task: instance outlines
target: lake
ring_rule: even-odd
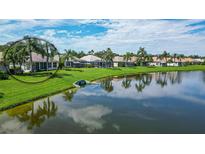
[[[28,103],[0,113],[0,133],[85,133],[157,133],[205,133],[205,72],[177,72],[159,73],[141,74],[133,76],[126,76],[119,78],[109,78],[103,79],[79,89],[74,88],[59,94],[42,99],[34,102]]]

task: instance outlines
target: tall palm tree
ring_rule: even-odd
[[[146,61],[147,57],[147,53],[145,49],[146,48],[140,47],[137,53],[137,58],[138,56],[137,61],[137,63],[141,64],[139,65],[144,65]]]
[[[107,63],[111,63],[111,67],[113,64],[113,59],[115,55],[114,54],[111,49],[112,48],[107,48],[107,49],[104,53],[104,58],[102,58],[106,61],[106,65]]]
[[[37,38],[33,37],[25,36],[24,38],[26,46],[27,46],[27,50],[29,54],[30,60],[31,73],[32,71],[33,73],[33,64],[32,53],[34,53],[41,54],[43,58],[47,54],[43,47],[42,42],[42,41]]]
[[[132,54],[130,52],[126,52],[126,53],[123,57],[123,58],[126,62],[126,67],[128,62],[130,59],[131,61]]]
[[[65,48],[65,53],[63,57],[64,61],[69,61],[73,60],[74,58],[73,54],[72,53],[71,49],[67,50]],[[73,67],[72,66],[70,61],[70,65],[69,67]]]
[[[160,56],[163,60],[164,58],[166,63],[167,63],[169,56],[170,58],[170,53],[166,52],[168,51],[163,51],[163,52]]]

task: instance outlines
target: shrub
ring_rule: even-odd
[[[8,80],[9,79],[9,75],[5,72],[0,71],[0,80]]]

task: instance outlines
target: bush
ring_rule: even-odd
[[[22,74],[23,74],[23,70],[19,67],[15,68],[16,69],[13,68],[9,69],[10,73],[13,74],[17,74],[15,75]]]
[[[9,79],[9,75],[7,73],[0,71],[0,80],[8,80]]]

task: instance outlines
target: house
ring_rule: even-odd
[[[47,70],[47,58],[45,55],[44,57],[41,55],[33,52],[32,55],[32,65],[33,71],[40,71]],[[48,70],[53,70],[57,69],[59,65],[59,61],[60,59],[58,55],[55,55],[53,58],[49,58],[48,61]],[[30,62],[30,60],[27,60],[22,66],[22,70],[25,72],[27,72],[31,71]]]
[[[83,62],[84,66],[88,66],[87,67],[89,66],[94,67],[110,67],[113,65],[111,63],[103,61],[102,59],[96,56],[92,55],[88,55],[80,58],[82,64]]]
[[[0,71],[6,71],[6,69],[3,63],[3,52],[0,52]]]
[[[136,56],[131,57],[128,61],[125,60],[123,56],[115,56],[113,59],[113,66],[116,67],[120,67],[131,66],[135,66],[135,65],[137,58]]]
[[[154,62],[149,62],[149,64],[147,65],[152,66],[167,66],[167,63],[165,58],[161,59],[159,57],[155,56],[152,57],[153,61]]]
[[[84,67],[84,64],[82,64],[86,61],[80,59],[76,57],[72,57],[72,59],[65,60],[64,62],[64,66],[67,67],[72,67],[79,68]]]

